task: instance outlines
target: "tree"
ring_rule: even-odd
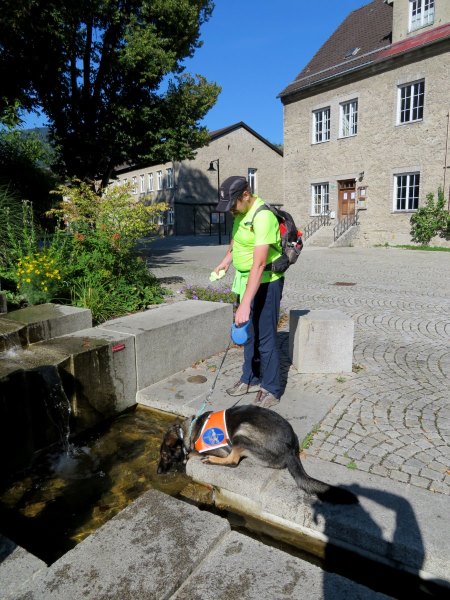
[[[0,27],[0,76],[5,85],[0,97],[0,115],[11,116],[18,101],[25,110],[39,109],[48,117],[51,139],[61,148],[61,161],[57,168],[62,174],[88,181],[101,180],[103,187],[107,183],[114,168],[125,163],[177,160],[193,157],[195,148],[208,143],[208,132],[198,123],[216,101],[220,88],[203,77],[183,73],[183,60],[191,56],[200,45],[200,26],[211,17],[214,4],[211,0],[68,0],[3,0]]]
[[[45,133],[38,130],[26,131],[6,129],[0,131],[0,188],[8,192],[8,196],[19,205],[21,200],[27,200],[31,202],[37,215],[41,215],[44,211],[49,209],[51,204],[49,193],[56,183],[56,179],[51,170],[52,165],[55,159],[55,153],[47,142]]]

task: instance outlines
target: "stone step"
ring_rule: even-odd
[[[311,600],[326,600],[331,589],[333,599],[363,598],[367,600],[380,600],[389,598],[334,573],[326,573],[314,564],[231,530],[229,521],[151,489],[48,568],[37,563],[25,565],[23,557],[15,557],[15,550],[0,566],[0,574],[2,581],[2,598],[9,600],[101,600],[123,600],[127,598],[187,600],[213,598],[238,598],[242,600],[268,600],[286,598],[307,598]],[[18,581],[16,568],[21,560],[23,578]]]
[[[334,239],[334,234],[333,230],[334,224],[332,225],[323,226],[319,229],[311,236],[305,241],[305,245],[309,246],[318,247],[328,247],[333,243]]]

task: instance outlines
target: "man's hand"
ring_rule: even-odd
[[[235,324],[238,326],[242,325],[247,322],[250,318],[250,305],[247,305],[247,303],[241,303],[237,309],[235,315]]]
[[[225,272],[227,272],[232,262],[232,252],[233,240],[232,240],[226,254],[224,258],[213,270],[218,276],[221,270],[225,270]]]

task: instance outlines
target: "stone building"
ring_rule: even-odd
[[[449,135],[450,84],[450,0],[374,0],[350,14],[291,83],[279,94],[284,107],[284,205],[301,224],[312,220],[319,229],[311,238],[311,244],[318,235],[326,245],[334,243],[333,229],[342,234],[336,244],[370,245],[410,243],[410,216],[425,201],[428,193],[435,193],[440,186],[448,199],[450,182]],[[446,244],[442,239],[433,239],[432,244]]]
[[[220,235],[229,236],[231,220],[229,215],[219,214],[215,211],[218,199],[218,187],[220,182],[231,175],[242,175],[248,178],[254,192],[270,203],[281,204],[283,200],[282,170],[283,152],[244,123],[240,122],[210,133],[210,145],[197,149],[194,160],[175,161],[163,164],[132,166],[116,170],[116,181],[122,182],[127,181],[133,184],[133,193],[150,202],[167,202],[169,209],[160,224],[162,233],[181,235],[203,234],[218,235],[220,219]]]

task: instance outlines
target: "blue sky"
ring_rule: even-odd
[[[202,122],[211,131],[242,121],[273,143],[283,143],[283,116],[282,105],[277,96],[297,75],[320,47],[350,12],[370,2],[369,0],[270,0],[215,0],[216,6],[210,20],[202,26],[201,35],[204,44],[186,64],[186,71],[200,74],[222,86],[222,91],[216,104]],[[43,125],[43,121],[32,117],[26,120],[25,126]]]

